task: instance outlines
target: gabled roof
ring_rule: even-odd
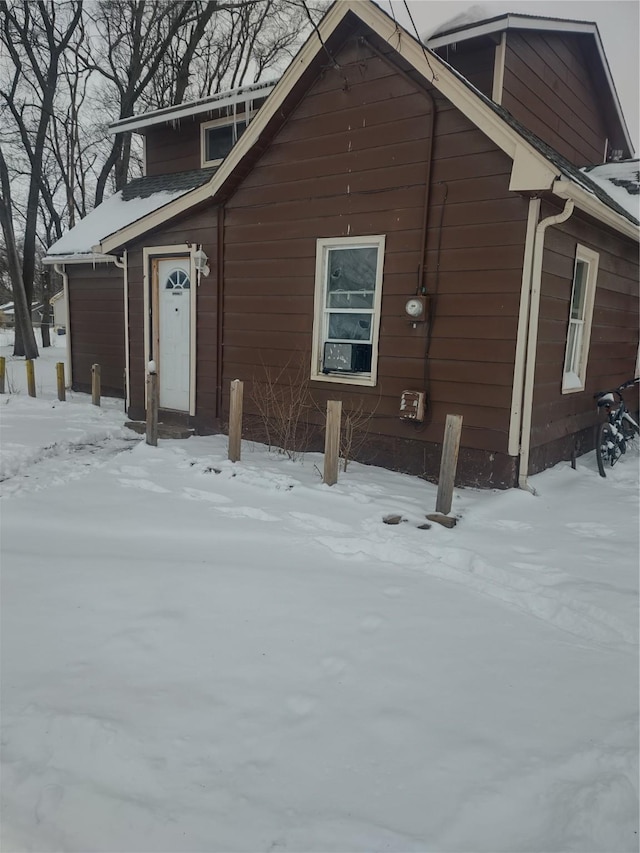
[[[169,203],[181,198],[194,189],[210,181],[215,168],[166,175],[143,177],[130,182],[125,188],[98,206],[49,248],[44,263],[62,263],[97,262],[113,259],[105,253],[93,248],[116,232],[131,225],[157,211]]]
[[[323,56],[332,37],[346,20],[353,24],[359,21],[366,25],[437,89],[513,160],[510,189],[516,192],[551,192],[563,199],[572,198],[576,206],[610,227],[634,239],[638,239],[638,219],[608,194],[600,183],[592,180],[523,126],[505,110],[477,90],[458,72],[413,37],[370,0],[336,0],[292,62],[247,129],[214,174],[202,171],[192,172],[194,182],[191,189],[174,190],[173,194],[161,190],[145,198],[139,195],[129,202],[119,193],[98,208],[49,250],[46,262],[105,260],[120,247],[190,209],[215,197],[222,197],[243,164],[243,170],[264,144],[268,130],[283,119],[284,109],[297,86]],[[144,186],[145,181],[171,179],[172,175],[140,180],[133,185]],[[92,254],[87,253],[87,242],[95,237]]]
[[[591,36],[596,48],[610,97],[629,152],[633,153],[634,149],[597,25],[593,22],[571,20],[522,14],[508,13],[491,18],[474,21],[466,20],[457,25],[455,19],[437,30],[426,40],[426,44],[433,50],[449,45],[480,37],[513,29],[518,30],[533,30]]]
[[[462,112],[514,161],[510,185],[513,191],[552,191],[561,198],[571,197],[579,208],[633,239],[638,239],[637,220],[613,201],[604,191],[547,145],[530,133],[505,110],[478,91],[458,72],[420,43],[370,0],[338,0],[331,7],[292,62],[275,88],[235,146],[209,182],[102,241],[96,251],[109,253],[193,206],[224,192],[238,168],[251,154],[270,124],[277,119],[287,98],[315,61],[321,61],[328,41],[349,15],[362,22],[387,43]]]

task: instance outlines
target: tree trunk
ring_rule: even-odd
[[[0,221],[5,241],[7,256],[7,262],[12,289],[14,305],[15,323],[14,356],[24,356],[29,359],[37,358],[39,353],[34,334],[31,317],[31,307],[25,289],[20,260],[13,227],[11,193],[8,169],[1,148],[0,150]]]
[[[49,301],[52,294],[51,279],[51,267],[45,267],[42,280],[43,284],[42,289],[43,306],[41,326],[42,344],[43,348],[51,347],[50,332],[52,308]]]

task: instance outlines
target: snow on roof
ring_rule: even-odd
[[[98,260],[104,257],[94,253],[93,248],[113,233],[152,213],[190,191],[194,187],[190,186],[155,192],[144,197],[124,198],[122,190],[102,203],[51,246],[45,259],[51,262],[62,259]]]
[[[491,17],[486,8],[481,5],[475,4],[441,24],[436,26],[432,31],[427,31],[422,34],[422,39],[426,41],[454,30],[472,25],[482,21],[488,21]]]
[[[138,131],[149,126],[176,121],[182,118],[220,109],[233,107],[247,102],[267,97],[276,85],[277,80],[243,86],[232,90],[220,92],[205,98],[159,109],[119,120],[109,125],[109,129],[112,133],[116,133],[133,130]]]
[[[600,187],[615,201],[637,220],[640,220],[640,160],[634,159],[586,167],[580,171],[588,175],[591,180]]]

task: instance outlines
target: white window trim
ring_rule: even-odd
[[[385,248],[386,235],[368,235],[359,237],[318,238],[316,244],[316,260],[313,332],[312,345],[311,380],[331,383],[371,387],[377,384],[378,355]],[[337,374],[326,374],[322,372],[322,361],[325,337],[325,295],[327,250],[333,248],[342,248],[346,246],[367,248],[374,247],[378,249],[378,262],[376,274],[371,344],[372,348],[371,373]]]
[[[585,390],[587,366],[589,354],[592,322],[595,298],[599,259],[598,253],[578,243],[576,250],[574,271],[569,308],[569,316],[563,365],[562,394],[576,393]],[[580,344],[579,373],[571,372],[564,372],[570,339],[569,331],[572,323],[571,316],[571,306],[573,302],[576,279],[577,262],[584,262],[587,266],[586,289],[584,304],[584,313],[582,323],[582,331]]]
[[[220,127],[233,126],[239,122],[246,123],[247,128],[251,120],[252,116],[252,112],[248,111],[239,114],[226,116],[206,122],[200,123],[200,142],[201,164],[202,168],[220,165],[223,162],[224,158],[212,160],[206,160],[206,134],[207,130],[213,127]]]

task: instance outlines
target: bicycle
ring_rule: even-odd
[[[605,409],[608,418],[598,426],[596,440],[596,457],[600,476],[606,477],[606,467],[613,467],[619,459],[627,451],[627,443],[635,438],[640,432],[640,426],[631,416],[622,395],[623,391],[639,383],[640,379],[636,378],[627,381],[614,390],[597,392],[594,397],[597,401],[598,409]],[[620,403],[616,403],[615,394],[618,398]]]

